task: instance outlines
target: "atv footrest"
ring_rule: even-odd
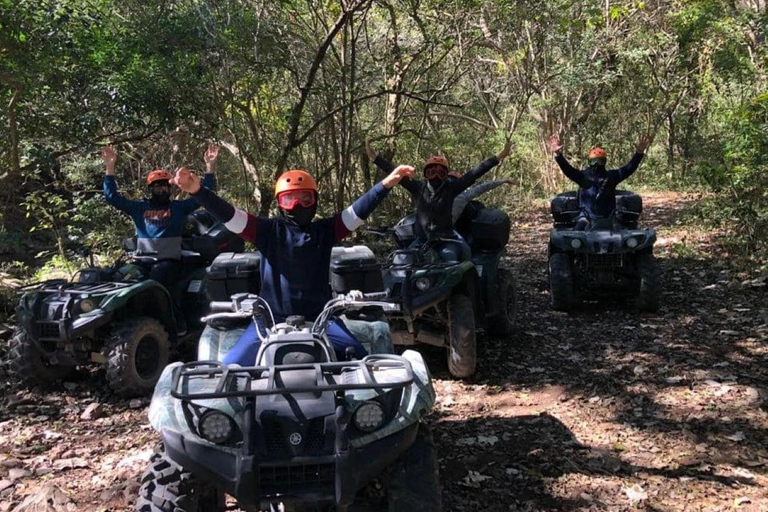
[[[388,390],[405,388],[414,382],[413,372],[410,362],[401,356],[374,354],[357,361],[295,364],[268,367],[264,366],[245,367],[227,366],[217,361],[200,361],[185,364],[173,369],[171,393],[173,397],[182,400],[195,400],[262,396],[352,390]],[[316,377],[314,385],[286,385],[281,378],[281,374],[298,370],[314,370]],[[345,371],[359,371],[365,381],[360,383],[337,383],[330,376],[340,374]],[[189,384],[193,379],[217,379],[215,391],[188,391],[194,387]],[[405,377],[384,382],[378,382],[375,377],[376,370],[399,370],[405,371]]]

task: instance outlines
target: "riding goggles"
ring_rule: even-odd
[[[280,193],[278,196],[278,206],[282,209],[287,210],[291,210],[298,205],[307,208],[313,206],[316,201],[316,197],[314,191],[308,190],[294,190]]]
[[[445,180],[448,175],[448,170],[441,166],[429,166],[424,169],[424,174],[425,178],[429,180],[437,178],[438,179]]]

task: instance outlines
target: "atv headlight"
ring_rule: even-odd
[[[633,237],[626,239],[626,244],[628,248],[634,248],[638,246],[639,242],[637,238]]]
[[[79,301],[78,306],[79,311],[83,313],[89,313],[97,308],[98,304],[94,299],[86,298]]]
[[[366,432],[370,432],[375,430],[381,426],[384,420],[384,412],[382,407],[379,403],[371,401],[367,401],[357,408],[353,416],[353,422],[358,429]]]
[[[431,281],[428,277],[422,276],[424,277],[419,277],[415,282],[416,287],[418,290],[423,292],[428,290],[431,286]]]
[[[221,444],[227,442],[231,437],[234,431],[232,418],[220,412],[213,410],[209,410],[203,414],[199,421],[199,430],[202,437],[211,442],[217,444]]]
[[[574,238],[575,239],[571,239],[570,244],[573,249],[579,249],[582,245],[582,243],[580,239]]]

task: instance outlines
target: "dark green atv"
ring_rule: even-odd
[[[120,258],[112,267],[102,268],[91,266],[79,271],[76,281],[55,280],[39,283],[26,287],[17,307],[18,326],[11,341],[8,356],[8,373],[25,386],[48,385],[70,378],[78,366],[95,363],[105,366],[107,380],[111,388],[122,396],[148,395],[173,354],[180,351],[187,340],[196,340],[204,326],[199,320],[207,311],[204,283],[206,266],[222,251],[243,251],[243,242],[202,211],[190,215],[183,244],[183,268],[176,295],[181,302],[174,308],[172,293],[156,281],[147,278],[147,267],[155,260],[152,256],[130,253],[129,259]],[[175,318],[174,310],[183,312],[185,323]],[[186,323],[187,332],[180,331],[177,326]]]
[[[456,242],[450,239],[433,239],[418,248],[411,247],[415,238],[413,230],[414,216],[406,217],[392,229],[398,249],[390,254],[384,266],[383,284],[388,292],[388,299],[401,305],[399,311],[387,314],[394,344],[408,346],[422,343],[446,348],[448,370],[454,377],[467,378],[475,374],[477,362],[477,347],[476,330],[482,328],[497,335],[508,336],[514,332],[517,314],[517,302],[515,281],[511,270],[503,267],[502,260],[509,239],[511,223],[508,215],[503,211],[482,207],[477,210],[462,235],[470,247],[472,253],[469,262],[441,258],[439,246]]]

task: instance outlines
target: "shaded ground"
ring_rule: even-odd
[[[468,383],[449,380],[441,351],[426,350],[436,381],[439,404],[430,419],[440,453],[445,511],[570,510],[768,510],[768,301],[765,275],[740,273],[732,269],[717,243],[717,233],[704,233],[681,223],[681,216],[696,198],[669,193],[647,195],[645,221],[650,226],[669,226],[659,230],[659,250],[666,283],[660,314],[642,316],[628,306],[610,303],[588,304],[578,313],[567,315],[549,310],[546,271],[547,209],[543,206],[516,218],[511,252],[520,292],[520,331],[510,339],[483,339],[478,377]],[[0,512],[13,509],[27,495],[41,491],[46,481],[59,487],[78,511],[128,510],[137,488],[139,475],[157,437],[147,424],[145,403],[120,401],[108,395],[98,375],[72,389],[40,396],[6,391],[0,403]],[[103,417],[82,421],[79,414],[92,402],[103,403]]]

